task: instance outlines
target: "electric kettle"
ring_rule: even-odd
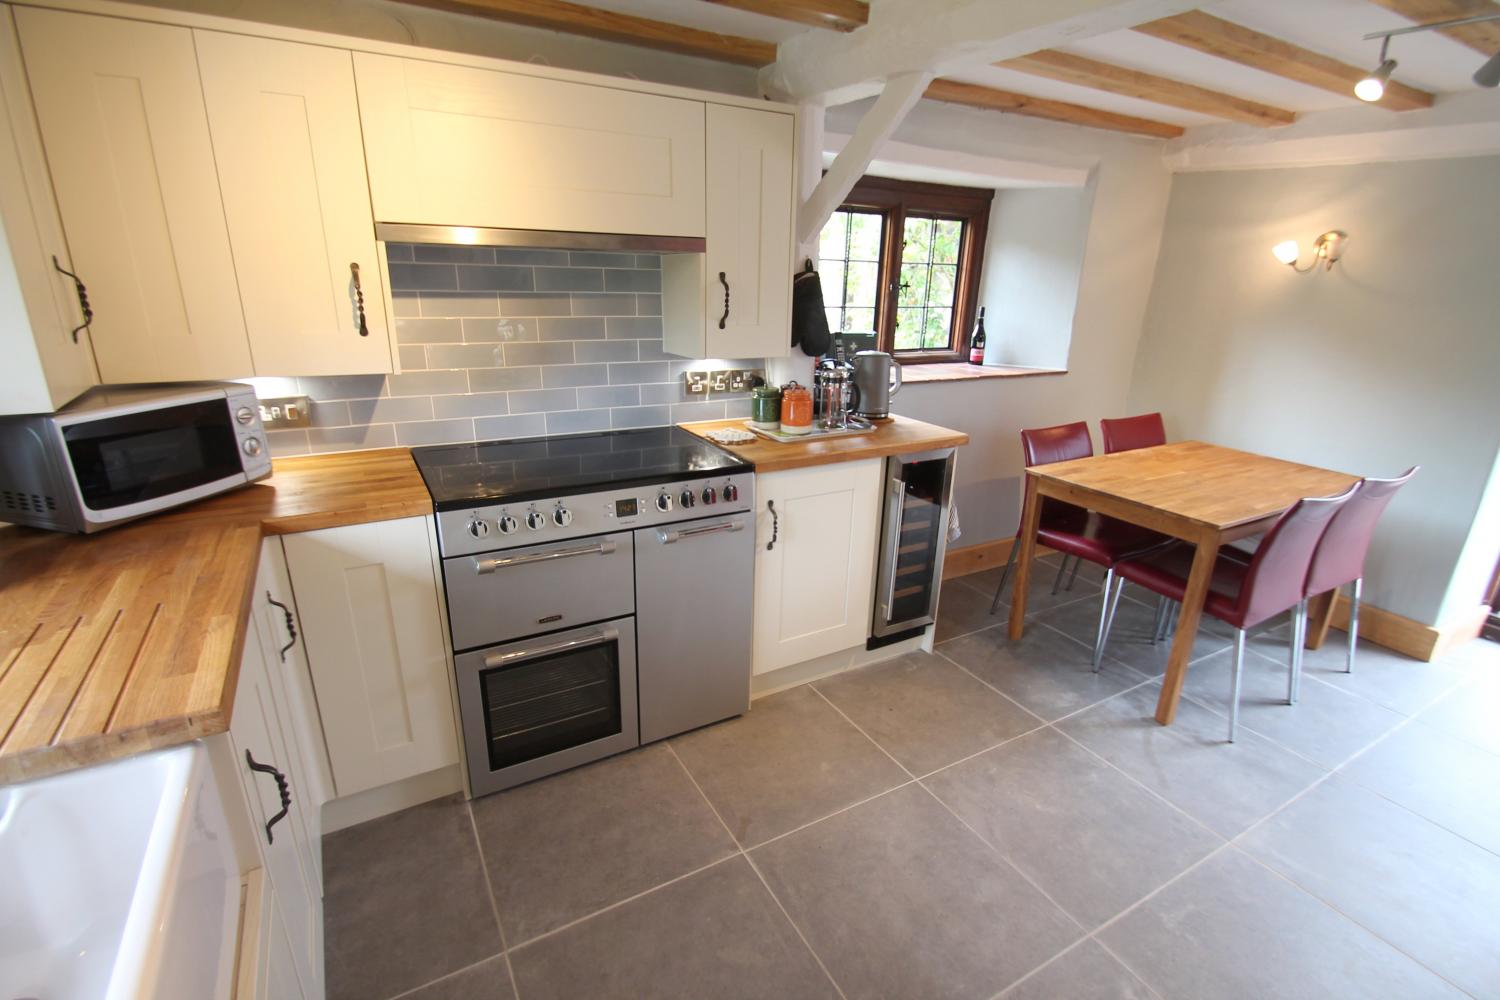
[[[856,416],[868,418],[884,418],[889,416],[890,399],[898,392],[902,384],[901,366],[888,353],[877,351],[859,351],[854,356],[854,380],[857,393],[855,408]]]

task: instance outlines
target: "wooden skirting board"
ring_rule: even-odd
[[[1479,636],[1489,613],[1488,606],[1479,606],[1471,614],[1463,615],[1442,626],[1432,626],[1366,603],[1360,609],[1360,636],[1375,644],[1422,661],[1431,661],[1456,646]],[[970,575],[1003,566],[1015,539],[1006,538],[952,549],[946,553],[943,572],[943,580]],[[1331,627],[1347,631],[1349,615],[1349,599],[1341,593],[1331,615]],[[1309,648],[1320,646],[1310,635]],[[1049,551],[1042,547],[1038,554]]]

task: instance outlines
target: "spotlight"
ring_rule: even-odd
[[[1386,85],[1397,65],[1396,61],[1386,57],[1390,38],[1386,38],[1382,43],[1379,66],[1354,86],[1354,93],[1357,98],[1370,103],[1378,102],[1384,95]]]

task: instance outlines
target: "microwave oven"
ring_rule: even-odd
[[[168,385],[96,387],[55,413],[0,417],[0,521],[67,532],[89,533],[233,489],[271,475],[271,461],[253,387],[238,383],[196,383]]]

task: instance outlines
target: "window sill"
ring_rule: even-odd
[[[978,366],[960,362],[943,363],[911,364],[902,367],[903,384],[930,382],[945,382],[1055,375],[1067,374],[1065,370],[1017,367],[1013,366]]]

